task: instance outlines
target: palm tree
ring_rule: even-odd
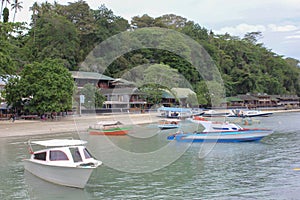
[[[33,41],[35,44],[35,37],[36,23],[38,15],[40,8],[40,7],[36,1],[32,6],[31,8],[30,6],[30,10],[33,12],[32,17],[33,25],[32,23],[33,29]]]
[[[14,23],[15,21],[15,17],[18,9],[20,12],[23,7],[20,5],[24,2],[18,2],[18,0],[15,0],[15,2],[16,3],[12,4],[12,11],[14,9],[15,10],[13,20]]]

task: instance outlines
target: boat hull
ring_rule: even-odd
[[[158,125],[158,126],[161,130],[172,129],[180,128],[180,125],[166,124],[164,125]]]
[[[47,165],[34,162],[29,159],[25,159],[24,162],[24,166],[25,170],[42,179],[56,184],[66,186],[78,188],[84,188],[89,179],[92,172],[95,168],[95,167],[88,166],[84,167],[71,167],[59,166]]]
[[[243,130],[245,131],[225,132],[215,132],[199,133],[177,134],[169,136],[168,135],[168,140],[175,140],[179,142],[210,142],[225,143],[244,142],[248,142],[259,141],[263,138],[273,133],[273,131],[271,130]]]
[[[112,130],[89,130],[89,134],[92,135],[103,135],[114,136],[127,135],[129,131],[130,130],[124,129],[116,129]]]

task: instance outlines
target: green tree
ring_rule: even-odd
[[[6,6],[3,10],[2,14],[3,16],[3,22],[6,23],[8,22],[9,18],[9,10]]]
[[[4,23],[0,22],[0,44],[1,42],[0,49],[0,77],[3,76],[15,74],[15,73],[20,65],[24,64],[25,60],[24,62],[25,57],[23,53],[23,48],[22,50],[24,40],[23,31],[25,31],[24,24],[20,23]]]
[[[60,59],[64,61],[64,66],[73,71],[76,66],[78,61],[79,41],[78,34],[75,25],[68,21],[65,17],[61,16],[53,16],[48,14],[44,14],[44,15],[37,19],[35,28],[29,32],[30,38],[26,44],[27,48],[30,49],[28,57],[30,57],[32,61],[36,61],[40,62],[47,58],[56,59]]]
[[[10,81],[8,85],[5,89],[6,96],[9,105],[17,105],[22,101],[25,110],[27,110],[31,113],[37,113],[42,114],[46,112],[58,112],[65,111],[72,108],[72,98],[74,87],[74,82],[72,78],[71,73],[66,69],[61,61],[57,60],[46,59],[42,63],[35,62],[31,64],[26,65],[20,74],[20,79],[15,78]],[[24,103],[25,98],[28,102]]]
[[[167,89],[167,88],[162,86],[162,85],[154,83],[147,83],[149,84],[145,84],[140,87],[139,86],[139,90],[143,95],[142,94],[143,98],[144,99],[146,100],[148,104],[155,105],[159,104],[161,102],[163,93],[163,89]]]

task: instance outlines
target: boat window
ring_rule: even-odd
[[[89,152],[85,147],[83,150],[85,158],[87,159],[92,158],[91,154]]]
[[[34,159],[38,160],[42,160],[45,161],[46,159],[46,152],[42,152],[40,153],[35,153],[34,155]]]
[[[82,158],[79,151],[78,147],[74,148],[70,148],[70,149],[74,162],[82,162]]]
[[[50,153],[50,160],[52,161],[67,160],[68,160],[68,158],[66,154],[62,151],[58,150],[51,150]]]

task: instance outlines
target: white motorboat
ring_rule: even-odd
[[[240,109],[242,110],[238,109],[235,109],[231,110],[229,114],[225,117],[258,117],[269,116],[273,114],[272,112],[263,111],[257,110],[250,110]]]
[[[89,179],[92,172],[97,167],[103,163],[93,158],[84,145],[88,142],[82,140],[64,139],[52,139],[54,140],[36,141],[28,141],[31,157],[28,159],[24,159],[24,168],[31,173],[36,176],[47,181],[57,184],[72,187],[80,188],[84,188]],[[34,151],[32,149],[32,144],[43,146],[47,148],[45,149]]]

